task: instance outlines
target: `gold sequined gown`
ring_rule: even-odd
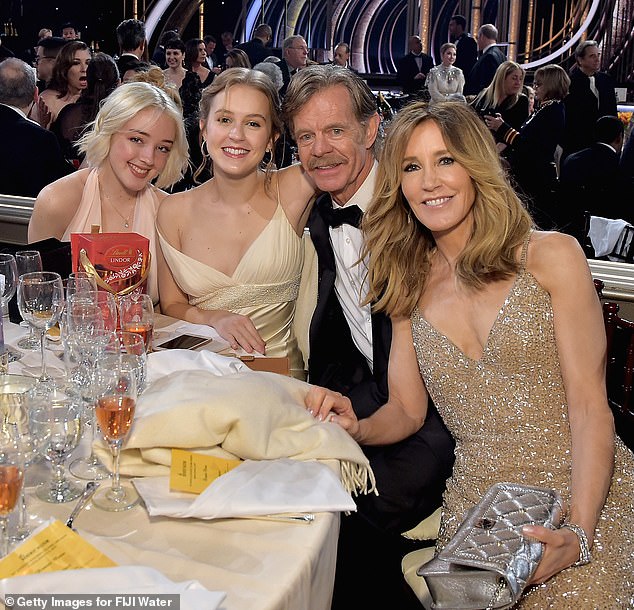
[[[249,317],[266,343],[267,357],[289,357],[291,371],[295,376],[303,377],[303,359],[293,329],[293,319],[299,288],[304,256],[304,244],[288,221],[282,207],[279,203],[273,217],[247,250],[233,274],[229,276],[183,253],[171,245],[159,231],[157,232],[161,249],[175,281],[188,298],[190,304],[203,309],[222,309]]]
[[[528,271],[521,270],[491,330],[481,360],[472,360],[428,323],[416,308],[411,317],[413,335],[420,371],[435,405],[456,441],[454,469],[443,498],[443,514],[437,549],[442,548],[455,532],[466,510],[475,505],[491,484],[504,481],[517,482],[558,489],[568,503],[571,471],[571,440],[565,395],[554,335],[553,312],[549,295]],[[585,610],[634,608],[634,456],[617,438],[614,477],[594,536],[593,561],[589,565],[565,570],[546,583],[527,592],[516,607],[543,610],[547,608]]]

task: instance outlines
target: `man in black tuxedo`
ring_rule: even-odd
[[[72,171],[71,165],[66,164],[55,135],[26,117],[32,106],[38,99],[35,70],[19,58],[9,58],[0,63],[0,131],[3,137],[0,149],[0,193],[30,197],[36,197],[43,187]]]
[[[609,115],[598,118],[595,126],[595,142],[589,147],[567,156],[562,163],[560,179],[560,187],[562,191],[561,201],[565,203],[570,220],[583,224],[583,214],[586,210],[592,215],[610,218],[620,218],[632,223],[634,219],[634,206],[632,202],[633,189],[631,183],[619,164],[620,156],[623,144],[623,123],[616,117]]]
[[[374,150],[379,124],[376,101],[366,83],[354,73],[333,65],[310,65],[291,80],[284,104],[285,120],[296,142],[303,167],[323,193],[313,207],[308,224],[318,259],[318,296],[309,331],[309,381],[349,396],[358,418],[368,417],[388,400],[387,380],[391,333],[390,319],[360,303],[367,292],[365,263],[358,264],[364,237],[357,225],[372,199],[377,167]],[[333,608],[345,608],[353,598],[357,607],[392,607],[401,609],[420,606],[403,580],[399,562],[409,549],[401,534],[431,514],[440,504],[446,478],[450,475],[453,462],[453,442],[433,406],[424,425],[416,434],[396,444],[382,447],[363,446],[376,477],[379,495],[369,494],[356,497],[358,513],[342,518]]]
[[[408,43],[409,52],[397,62],[397,81],[402,87],[403,93],[410,94],[416,94],[424,87],[426,76],[433,66],[433,59],[422,51],[423,47],[420,36],[410,36]]]
[[[478,31],[477,40],[477,44],[479,52],[479,57],[469,73],[465,73],[465,80],[464,95],[477,95],[483,89],[489,85],[492,81],[498,66],[506,60],[506,56],[497,45],[497,28],[491,24],[483,24]]]
[[[142,60],[146,54],[147,43],[144,23],[136,19],[128,19],[121,22],[116,29],[116,35],[120,50],[120,55],[117,64],[120,76],[122,80],[127,70],[132,69]]]
[[[476,40],[466,32],[466,20],[464,16],[460,15],[453,15],[449,22],[449,28],[450,40],[456,44],[456,59],[454,65],[462,70],[465,77],[469,74],[476,62],[478,50]]]
[[[250,41],[238,45],[238,48],[244,51],[248,56],[251,66],[252,67],[261,62],[271,54],[267,48],[267,46],[272,39],[272,28],[267,24],[261,24],[256,27],[253,37]]]
[[[593,142],[593,137],[596,120],[605,115],[618,116],[614,80],[609,74],[599,71],[600,65],[600,53],[597,41],[587,40],[578,45],[575,51],[575,65],[570,71],[570,82],[569,92],[564,101],[566,112],[566,126],[563,149],[563,158],[572,153],[590,146]]]

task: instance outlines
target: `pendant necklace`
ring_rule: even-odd
[[[136,198],[135,203],[131,211],[126,218],[116,207],[108,195],[106,195],[102,190],[101,192],[103,196],[109,203],[112,208],[120,217],[123,221],[124,228],[129,228],[130,224],[130,220],[134,213],[136,209]]]

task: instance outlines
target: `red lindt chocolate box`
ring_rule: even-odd
[[[72,267],[74,271],[85,271],[96,276],[98,288],[121,296],[134,293],[142,293],[146,291],[147,278],[150,267],[149,239],[137,233],[71,233],[71,245]]]

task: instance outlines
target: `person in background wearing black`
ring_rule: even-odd
[[[55,136],[49,131],[26,117],[38,98],[35,70],[19,58],[8,58],[0,63],[0,132],[3,136],[0,148],[0,193],[28,197],[36,197],[42,188],[52,182],[72,172],[72,167],[65,161]]]
[[[453,15],[449,22],[449,27],[450,41],[456,45],[456,59],[454,66],[460,68],[466,77],[476,63],[478,50],[476,40],[466,32],[466,20],[464,16],[460,15]]]
[[[408,43],[409,52],[397,62],[397,83],[402,86],[403,93],[410,94],[416,94],[424,88],[426,76],[433,67],[433,62],[431,57],[423,52],[423,46],[420,36],[410,36]]]
[[[122,79],[129,68],[128,65],[133,64],[139,61],[147,61],[147,43],[144,23],[136,19],[128,19],[123,21],[117,26],[116,31],[117,40],[119,45],[120,55],[117,64],[120,75]]]
[[[68,42],[69,41],[77,40],[81,38],[80,34],[75,25],[70,22],[66,22],[62,27],[62,38]]]
[[[571,81],[569,93],[565,101],[566,113],[566,132],[563,149],[562,158],[574,152],[590,146],[593,142],[595,124],[598,118],[607,115],[617,116],[617,105],[614,80],[609,74],[599,71],[601,55],[596,41],[586,40],[578,45],[575,51],[576,64],[572,67],[569,73]]]
[[[270,53],[267,47],[270,43],[272,39],[272,28],[267,24],[260,24],[255,29],[253,37],[250,41],[238,45],[238,49],[243,50],[247,55],[251,66],[254,66],[264,60]]]
[[[479,28],[477,39],[477,44],[479,51],[479,57],[470,72],[465,75],[466,82],[464,90],[464,96],[476,95],[491,83],[493,79],[498,66],[506,60],[506,56],[497,45],[497,39],[498,33],[497,28],[491,24],[484,24]]]

